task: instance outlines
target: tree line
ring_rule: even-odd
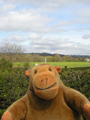
[[[14,44],[7,43],[5,44],[0,49],[0,59],[6,59],[11,61],[12,62],[44,62],[46,58],[47,62],[69,62],[73,61],[77,62],[82,61],[86,61],[86,59],[81,57],[73,57],[69,55],[65,55],[61,56],[60,54],[55,54],[54,56],[50,55],[51,56],[47,55],[49,56],[43,56],[39,54],[34,53],[36,54],[24,53],[24,51],[25,51],[22,46],[18,45],[17,46],[14,42]]]

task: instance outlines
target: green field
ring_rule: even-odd
[[[59,66],[63,68],[64,68],[66,65],[68,69],[69,68],[82,67],[90,67],[90,62],[47,62],[47,63],[52,65],[55,66]],[[13,67],[23,67],[25,63],[26,62],[15,62],[14,64],[13,62]],[[28,63],[30,67],[34,67],[36,63],[38,64],[45,63],[43,62],[28,62]]]

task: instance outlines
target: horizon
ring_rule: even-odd
[[[56,53],[49,53],[43,52],[39,53],[35,52],[30,52],[32,53],[23,53],[26,54],[48,54],[55,55],[68,56],[89,56],[90,58],[90,55],[73,55],[75,54],[69,55],[68,53],[68,55]]]

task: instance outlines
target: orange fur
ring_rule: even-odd
[[[12,120],[12,116],[10,112],[8,111],[6,111],[2,117],[2,120]]]
[[[3,115],[1,120],[82,120],[82,116],[86,117],[88,119],[86,120],[90,120],[90,103],[89,101],[84,95],[77,91],[68,87],[66,87],[60,79],[60,77],[58,73],[61,73],[61,68],[58,66],[54,67],[48,64],[43,64],[35,66],[32,70],[27,70],[25,73],[25,74],[29,79],[29,85],[28,90],[25,96],[24,96],[20,99],[11,105]]]

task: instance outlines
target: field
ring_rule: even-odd
[[[64,68],[66,65],[68,69],[69,68],[82,67],[90,67],[90,62],[47,62],[47,63],[52,65],[55,66],[59,66],[63,68]],[[23,67],[25,64],[25,62],[15,62],[14,64],[13,62],[13,67]],[[27,62],[27,63],[30,67],[34,67],[36,63],[36,62]],[[37,65],[38,64],[45,63],[43,62],[37,62]]]

